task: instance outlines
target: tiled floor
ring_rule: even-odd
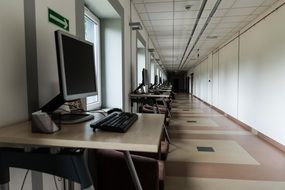
[[[196,99],[184,94],[178,94],[176,99],[173,103],[172,115],[169,132],[172,140],[173,145],[171,145],[169,156],[166,165],[166,190],[268,190],[266,189],[274,190],[285,189],[285,153],[281,151],[247,131],[233,122]],[[196,149],[199,147],[212,147],[215,152],[200,152]]]

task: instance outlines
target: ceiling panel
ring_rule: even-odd
[[[173,13],[171,12],[162,12],[160,13],[148,13],[150,19],[153,20],[166,20],[166,19],[170,20],[172,19],[173,21]]]
[[[146,11],[151,13],[152,11],[152,13],[159,12],[172,12],[173,10],[173,3],[171,2],[167,2],[169,3],[155,3],[147,4],[147,3],[145,4],[146,10]]]
[[[250,7],[248,8],[244,8],[230,9],[232,10],[228,12],[225,16],[241,16],[248,15],[254,12],[255,11],[257,7]]]
[[[191,33],[203,0],[133,0],[136,9],[154,44],[156,50],[160,57],[162,63],[168,70],[177,70]],[[251,21],[258,17],[261,14],[268,10],[277,0],[223,0],[214,14],[205,30],[199,39],[197,44],[193,47],[194,43],[197,39],[210,13],[215,5],[216,0],[208,0],[195,32],[186,51],[186,56],[187,58],[185,66],[180,69],[184,70],[196,64],[205,56],[234,35]],[[185,6],[190,4],[191,8],[187,10]],[[188,54],[192,48],[194,49],[188,57]],[[198,53],[197,49],[199,49],[199,58]]]
[[[262,5],[262,3],[265,1],[263,0],[239,0],[235,2],[233,6],[233,8],[249,7],[256,7]]]

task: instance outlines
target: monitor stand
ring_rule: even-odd
[[[137,94],[139,89],[141,89],[144,85],[142,82],[134,91],[135,94]]]
[[[62,94],[59,94],[55,97],[42,107],[40,109],[44,112],[49,113],[47,114],[51,114],[56,110],[62,105],[66,102],[65,101]]]
[[[65,103],[65,101],[62,95],[63,94],[59,94],[50,101],[45,105],[41,108],[42,111],[52,115],[52,119],[55,123],[60,124],[75,124],[85,122],[94,119],[94,116],[90,114],[82,113],[76,113],[58,114],[54,114],[54,111],[58,109],[59,107]]]
[[[59,115],[55,117],[54,115],[53,120],[55,123],[60,125],[61,124],[65,125],[81,123],[89,121],[94,119],[94,116],[90,114],[82,113],[69,113],[65,114],[59,114]]]

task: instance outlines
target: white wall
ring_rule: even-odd
[[[232,116],[237,117],[237,96],[238,74],[238,40],[236,39],[231,43],[226,46],[219,51],[219,93],[220,91],[219,98],[219,107],[227,113],[231,115]]]
[[[284,86],[285,78],[285,29],[284,25],[285,11],[284,5],[283,7],[240,37],[240,58],[239,103],[239,119],[281,143],[285,146],[285,130],[284,125],[285,121],[284,112],[284,105],[285,90]]]
[[[201,63],[200,74],[200,96],[201,96],[203,100],[207,101],[208,97],[208,80],[207,82],[208,76],[208,59],[206,59]]]
[[[285,77],[284,73],[285,69],[285,26],[282,24],[285,17],[285,7],[283,6],[265,19],[263,19],[257,24],[234,40],[214,53],[212,57],[212,68],[209,60],[211,56],[208,57],[208,78],[213,72],[212,84],[213,82],[213,100],[212,104],[227,113],[266,135],[281,144],[285,145],[285,137],[284,139],[285,130],[284,125],[285,121],[284,112],[284,105],[285,90],[284,85]],[[204,61],[191,70],[194,72],[194,80],[195,95],[204,100],[209,102],[209,87],[205,89],[205,61]],[[207,100],[205,94],[208,91],[208,98]],[[277,4],[270,9],[274,10]]]
[[[219,107],[219,53],[217,52],[213,54],[213,78],[212,82],[213,86],[213,100],[212,104],[216,107]]]
[[[28,119],[27,87],[26,66],[25,43],[24,9],[24,0],[15,0],[13,1],[0,1],[0,23],[1,27],[0,32],[0,87],[1,91],[0,96],[0,107],[2,108],[0,111],[0,126],[4,126],[26,120]],[[10,189],[20,189],[23,177],[25,174],[26,170],[10,168]],[[28,183],[24,189],[26,190],[31,189],[31,183]],[[26,181],[31,182],[31,176],[29,174]]]
[[[39,89],[39,100],[40,106],[44,105],[53,98],[59,93],[59,86],[57,64],[55,44],[54,31],[61,29],[48,21],[48,8],[50,8],[62,15],[69,20],[70,33],[75,35],[75,31],[76,27],[75,22],[75,0],[60,0],[62,1],[54,0],[42,0],[40,1],[35,1],[36,15],[36,24],[37,46],[37,57],[38,67]]]
[[[28,117],[27,92],[26,75],[26,67],[25,44],[24,12],[24,7],[23,0],[15,0],[13,1],[0,1],[0,23],[1,27],[0,32],[0,87],[1,91],[0,96],[0,126],[2,126],[26,120]]]
[[[207,70],[208,78],[207,82],[208,86],[207,102],[210,104],[213,104],[213,56],[211,53],[208,57],[208,66]]]

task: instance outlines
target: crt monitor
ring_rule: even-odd
[[[97,95],[97,89],[95,73],[94,48],[92,43],[82,40],[77,37],[61,31],[56,31],[55,34],[57,48],[58,68],[59,75],[60,91],[65,101],[68,101],[87,97],[88,96]]]

